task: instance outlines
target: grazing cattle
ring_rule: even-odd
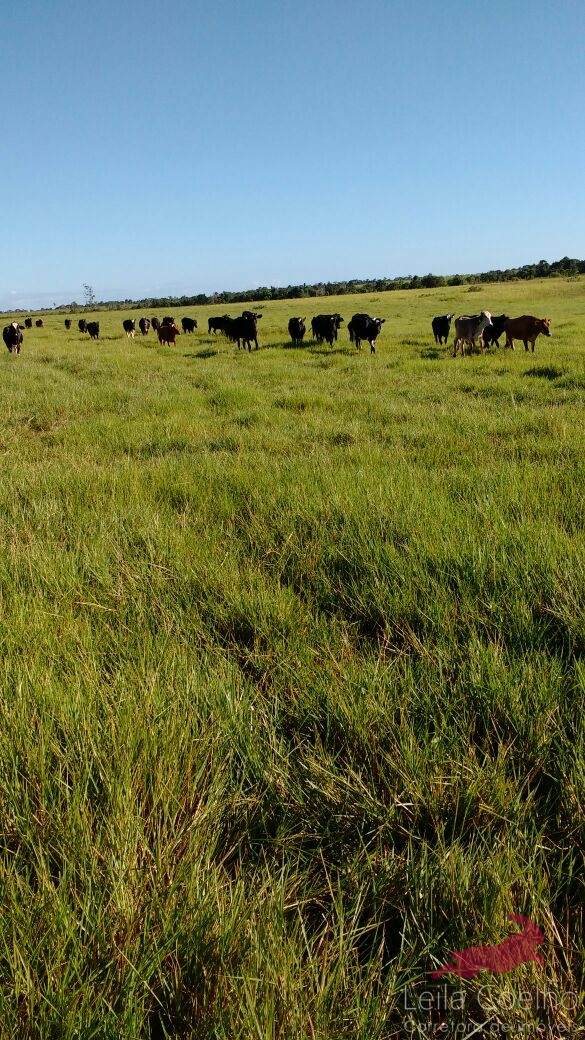
[[[149,319],[142,316],[139,320],[139,327],[140,331],[143,335],[147,335],[150,328],[150,324],[151,324]]]
[[[488,347],[492,345],[499,346],[499,339],[505,330],[506,323],[509,319],[507,315],[503,314],[499,316],[492,316],[492,324],[485,327],[482,334],[483,346]]]
[[[8,351],[12,353],[20,353],[20,348],[23,341],[23,335],[19,325],[17,322],[13,322],[3,328],[3,338]]]
[[[183,317],[181,323],[183,333],[187,333],[192,334],[197,327],[197,321],[189,317]]]
[[[88,331],[87,327],[87,323],[85,319],[79,319],[78,324],[78,328],[81,333],[84,333]]]
[[[153,329],[158,333],[158,332],[160,328],[161,324],[160,320],[156,317],[153,317],[151,323]]]
[[[165,316],[162,320],[161,325],[166,326],[170,326],[175,325],[175,321],[173,317],[169,316]]]
[[[288,323],[288,330],[292,341],[295,346],[301,345],[306,331],[305,320],[304,318],[292,317]]]
[[[126,335],[130,338],[134,338],[135,334],[135,319],[123,319],[123,328]]]
[[[99,339],[99,322],[96,321],[86,322],[86,331],[88,332],[91,339]]]
[[[43,319],[37,319],[35,322],[35,326],[38,328],[42,328],[43,326]]]
[[[178,327],[173,323],[169,324],[163,322],[160,326],[157,331],[159,342],[160,344],[167,343],[170,347],[171,343],[174,346],[176,342],[176,336],[180,334]]]
[[[375,318],[363,313],[356,313],[352,318],[348,326],[348,330],[350,335],[350,340],[356,344],[356,349],[361,350],[361,341],[366,340],[370,345],[371,353],[375,353],[375,348],[374,343],[381,330],[381,326],[385,321],[385,319],[379,318]]]
[[[66,319],[65,318],[64,323],[66,330],[69,330],[71,327],[71,319]]]
[[[460,346],[462,356],[465,356],[465,345],[469,344],[471,354],[475,346],[475,341],[479,340],[483,351],[483,341],[481,337],[486,326],[491,325],[491,314],[487,311],[482,311],[480,315],[466,316],[461,316],[455,319],[455,332],[453,356],[456,356],[458,346]]]
[[[319,345],[324,339],[331,347],[337,338],[339,327],[344,320],[338,313],[327,315],[323,314],[315,316],[311,321],[311,325],[313,337]]]
[[[432,321],[432,328],[436,344],[446,344],[448,339],[453,314],[446,314],[446,315],[434,317]]]
[[[528,344],[529,342],[533,353],[535,348],[535,341],[540,333],[547,337],[551,336],[550,327],[551,318],[542,319],[527,315],[524,315],[517,318],[508,319],[505,326],[506,338],[506,346],[514,350],[514,339],[521,339],[527,352],[528,350]]]
[[[32,328],[32,318],[28,317],[26,317],[24,322],[25,328],[30,329]]]
[[[225,333],[233,342],[237,342],[238,349],[247,347],[250,353],[253,342],[256,350],[258,349],[257,330],[257,320],[261,319],[262,315],[258,313],[249,311],[244,311],[238,318],[225,318]]]
[[[225,332],[226,324],[230,319],[228,315],[210,317],[208,320],[208,333]]]

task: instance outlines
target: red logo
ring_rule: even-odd
[[[509,919],[524,926],[524,930],[510,936],[495,946],[484,946],[472,947],[450,953],[456,963],[448,963],[431,974],[436,979],[449,972],[462,978],[474,978],[481,970],[488,970],[500,974],[506,973],[529,960],[541,964],[544,959],[536,951],[536,946],[544,941],[545,935],[529,918],[510,913]]]

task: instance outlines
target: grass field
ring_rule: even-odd
[[[206,332],[208,315],[242,308],[187,308],[200,327],[168,349],[149,336],[125,339],[121,319],[139,312],[100,313],[101,339],[93,343],[49,312],[43,329],[26,332],[21,356],[0,355],[0,490],[2,653],[0,828],[0,1037],[258,1040],[384,1040],[397,1036],[462,1035],[562,1036],[585,1031],[583,957],[585,602],[585,279],[539,281],[261,304],[260,350],[249,354]],[[431,339],[432,315],[483,309],[552,318],[551,339],[538,338],[534,355],[518,349],[455,359]],[[455,949],[496,943],[518,930],[509,913],[525,914],[543,930],[542,965],[527,963],[504,975],[430,978]],[[339,310],[347,322],[356,310],[387,318],[374,355],[351,347],[344,327],[335,348],[289,345],[287,317]]]

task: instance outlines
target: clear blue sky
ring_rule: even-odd
[[[585,5],[582,0],[295,0],[140,0],[20,0],[3,11],[2,168],[3,194],[0,308],[19,310],[83,300],[83,282],[92,285],[99,301],[350,278],[473,272],[585,254]]]

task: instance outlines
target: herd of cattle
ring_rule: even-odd
[[[505,346],[514,350],[514,340],[518,339],[522,341],[527,352],[529,342],[533,353],[538,335],[550,336],[550,318],[541,319],[527,314],[513,319],[506,315],[492,316],[489,311],[482,311],[479,315],[461,316],[455,319],[454,342],[453,354],[456,355],[459,348],[464,356],[467,346],[472,353],[477,341],[482,352],[488,347],[494,345],[499,346],[499,339],[505,332],[506,338]],[[453,314],[447,314],[433,318],[432,327],[436,344],[447,343]]]
[[[486,348],[499,345],[499,339],[505,332],[506,346],[514,350],[514,339],[520,339],[527,351],[529,342],[533,352],[538,335],[550,336],[550,319],[525,315],[513,319],[505,315],[493,316],[486,309],[479,314],[456,317],[454,327],[454,355],[472,353],[477,345],[483,353]],[[258,350],[257,323],[263,315],[247,310],[235,318],[225,315],[208,318],[208,334],[222,333],[239,348],[252,350],[252,343]],[[363,341],[369,343],[371,353],[375,353],[375,343],[386,319],[356,312],[347,325],[350,341],[360,350]],[[317,315],[311,319],[311,332],[314,341],[319,344],[326,342],[330,347],[335,342],[344,319],[339,313]],[[161,344],[175,345],[180,331],[173,317],[167,316],[162,319],[141,317],[138,321],[139,332],[145,337],[151,328],[155,331]],[[19,353],[23,339],[22,326],[14,320],[2,330],[4,342],[11,353]],[[433,317],[432,329],[437,345],[447,344],[454,314]],[[288,321],[288,331],[294,346],[301,346],[306,333],[306,318],[294,317]],[[78,321],[79,332],[88,334],[91,339],[99,340],[100,322],[82,319]],[[195,318],[183,317],[181,323],[183,333],[193,333],[197,326]],[[123,329],[127,337],[135,337],[136,319],[123,319]],[[25,318],[24,328],[32,328],[32,318]],[[67,330],[71,329],[72,321],[68,317],[64,323]],[[35,325],[39,328],[43,326],[43,319],[37,319]]]

